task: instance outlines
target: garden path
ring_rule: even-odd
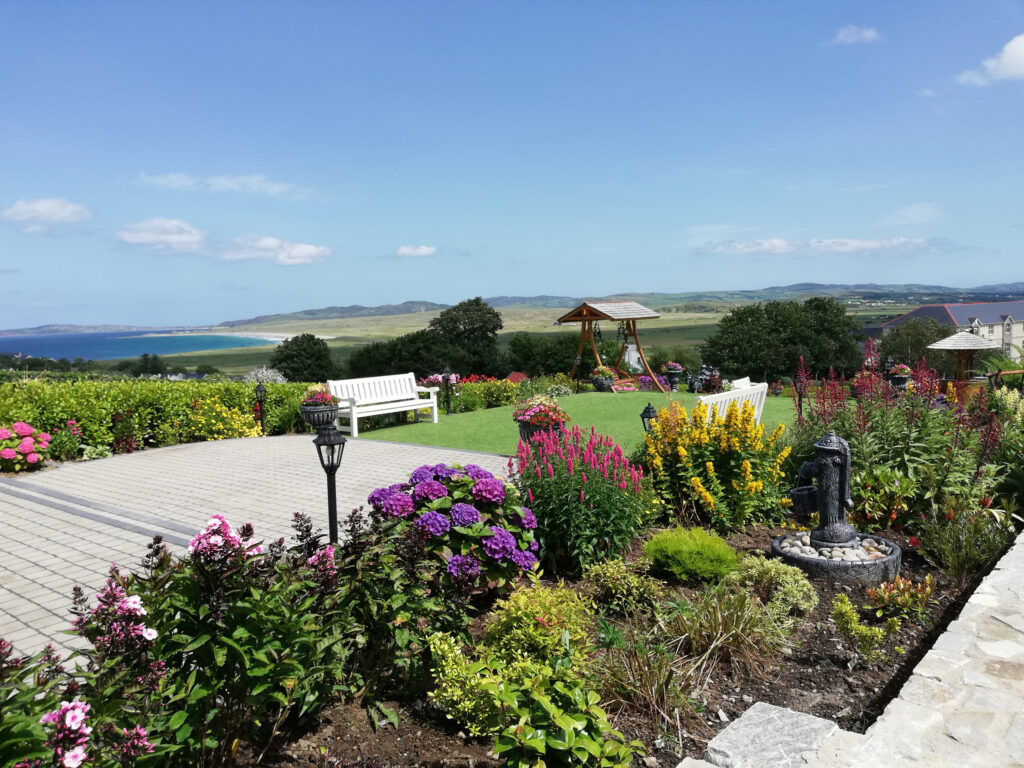
[[[72,587],[82,585],[90,599],[101,589],[110,564],[133,568],[140,562],[153,535],[159,533],[173,550],[183,552],[193,534],[204,527],[211,513],[221,513],[236,527],[251,520],[258,538],[267,541],[291,536],[290,519],[295,510],[311,514],[316,525],[327,529],[326,481],[309,434],[193,443],[62,465],[52,470],[0,479],[0,637],[11,641],[20,653],[35,653],[50,641],[65,651],[76,646],[80,639],[63,633],[69,628]],[[442,462],[474,463],[503,476],[507,470],[507,456],[369,440],[349,439],[338,475],[338,505],[341,522],[349,511],[363,504],[372,489],[404,480],[417,465]]]

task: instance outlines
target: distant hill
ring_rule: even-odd
[[[292,313],[257,316],[252,318],[222,322],[219,327],[230,327],[286,321],[338,319],[375,316],[400,315],[422,312],[444,310],[448,305],[422,301],[408,301],[395,305],[383,305],[372,307],[358,305],[325,307],[321,309],[310,309]]]

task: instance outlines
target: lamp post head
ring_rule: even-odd
[[[657,419],[657,413],[650,402],[649,402],[642,412],[641,417],[645,433],[650,431],[652,426],[652,422]]]
[[[317,449],[319,460],[324,471],[330,475],[336,473],[341,463],[346,442],[346,438],[332,425],[319,431],[313,442]]]
[[[442,371],[442,382],[446,385],[451,384],[452,371],[447,364]]]
[[[256,402],[261,405],[265,403],[267,390],[265,386],[261,381],[255,386],[255,394]]]

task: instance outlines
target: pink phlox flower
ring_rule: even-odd
[[[86,749],[82,746],[77,746],[64,754],[62,761],[63,768],[79,768],[87,758]]]

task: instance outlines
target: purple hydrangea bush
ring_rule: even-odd
[[[425,556],[439,561],[443,574],[452,584],[465,588],[503,585],[536,567],[538,546],[533,535],[537,520],[531,511],[520,504],[518,490],[476,464],[459,465],[436,464],[417,467],[406,482],[376,489],[368,496],[368,502],[377,513],[401,519],[405,534],[421,545]]]

